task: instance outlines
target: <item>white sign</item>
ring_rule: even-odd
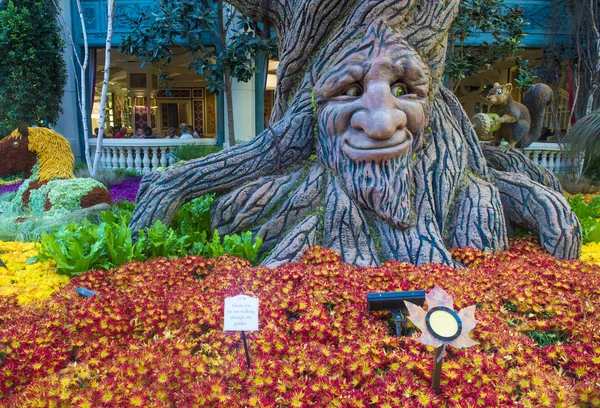
[[[227,298],[225,299],[224,316],[224,331],[258,331],[258,298],[254,298],[246,295],[238,295],[238,296]]]

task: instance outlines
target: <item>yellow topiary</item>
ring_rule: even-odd
[[[27,129],[29,133],[28,138],[29,142],[28,149],[37,154],[40,166],[39,177],[39,181],[46,181],[57,178],[74,178],[74,157],[69,142],[60,134],[50,129],[42,127],[32,127]],[[21,139],[21,134],[18,130],[14,130],[7,138]]]

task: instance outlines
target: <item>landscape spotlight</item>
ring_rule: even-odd
[[[367,294],[367,311],[377,311],[388,310],[392,312],[392,316],[396,324],[396,334],[398,337],[402,335],[407,335],[407,324],[406,317],[408,314],[408,310],[405,304],[407,301],[421,307],[424,305],[426,293],[426,290],[417,290],[413,291],[377,293]]]

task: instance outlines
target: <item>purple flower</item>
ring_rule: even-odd
[[[17,191],[22,184],[23,184],[23,180],[22,180],[18,182],[17,183],[4,185],[0,185],[0,195],[7,193],[13,192]]]
[[[122,201],[124,199],[132,202],[135,201],[136,197],[141,181],[141,177],[134,177],[132,178],[125,178],[122,182],[112,185],[109,189],[109,193],[113,201],[116,202]]]

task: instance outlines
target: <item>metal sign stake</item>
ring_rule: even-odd
[[[248,369],[250,369],[251,365],[250,364],[250,358],[246,341],[245,331],[241,331],[241,334],[244,346]]]

